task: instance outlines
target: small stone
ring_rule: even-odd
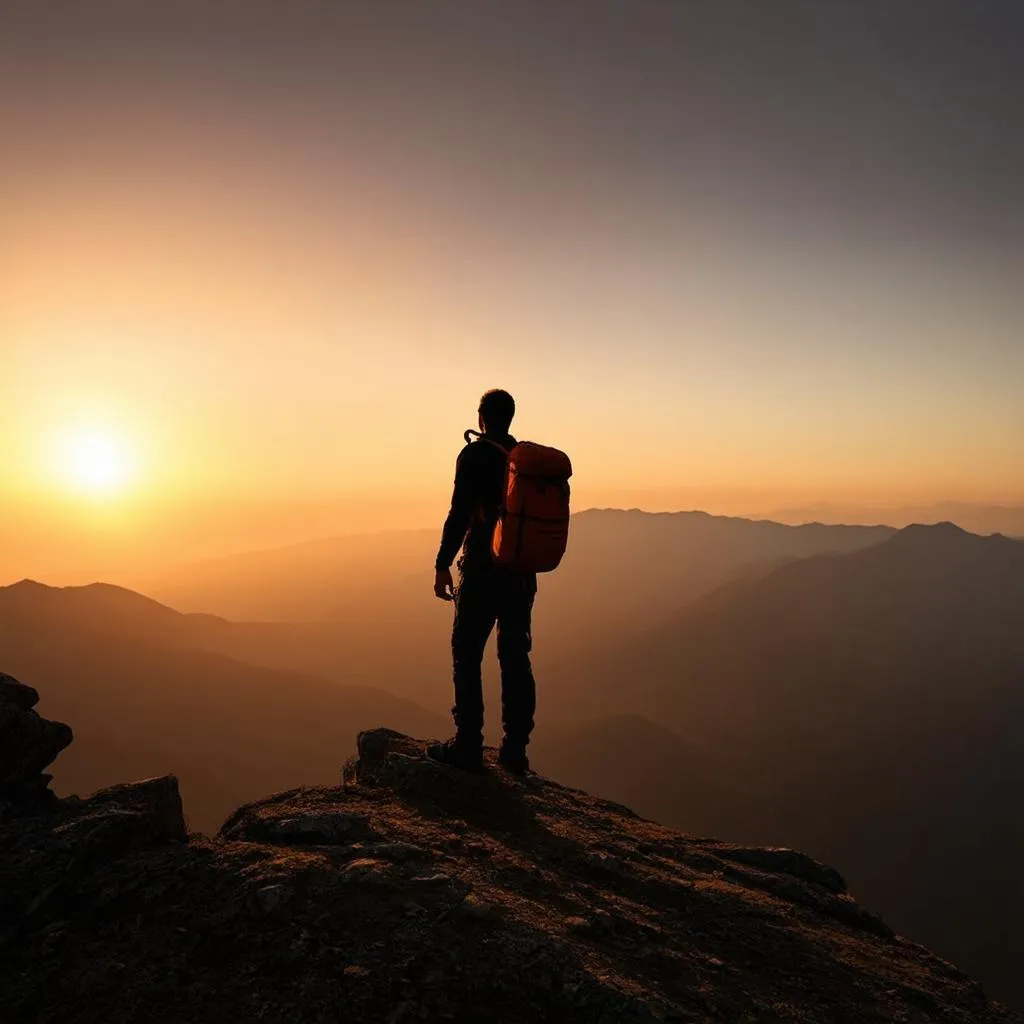
[[[578,932],[589,929],[589,923],[586,918],[579,916],[568,916],[565,921],[566,927],[571,931]]]
[[[275,836],[298,842],[318,842],[333,843],[350,841],[355,838],[362,838],[372,834],[367,815],[350,812],[324,812],[304,815],[300,817],[284,819],[273,823],[270,830]]]
[[[586,854],[583,859],[586,864],[592,867],[608,870],[616,870],[622,867],[621,861],[617,858],[607,853],[600,851],[594,851]]]
[[[280,817],[275,817],[276,808],[261,808],[257,805],[241,808],[225,822],[219,833],[221,837],[233,840],[268,842],[290,845],[332,845],[347,846],[377,838],[366,813],[337,810],[329,810],[296,814]]]
[[[386,728],[381,728],[361,732],[357,738],[358,759],[354,774],[360,783],[381,784],[408,774],[414,774],[419,769],[429,770],[431,763],[426,760],[422,744],[402,734]],[[396,754],[405,759],[407,765],[399,766],[395,758]]]
[[[256,899],[261,909],[266,912],[271,913],[288,902],[291,896],[291,892],[286,886],[279,884],[265,886],[256,892]]]
[[[346,966],[343,970],[343,975],[352,978],[358,978],[365,977],[370,973],[367,968],[355,964]]]
[[[423,875],[414,877],[412,881],[428,884],[443,884],[451,881],[451,877],[443,872],[430,875]]]
[[[374,884],[386,884],[388,880],[389,866],[384,862],[369,858],[359,858],[348,863],[341,872],[342,880],[346,882],[356,882]]]
[[[425,851],[421,848],[409,843],[398,841],[393,842],[365,844],[365,852],[377,857],[381,857],[398,862],[404,862],[425,855]]]

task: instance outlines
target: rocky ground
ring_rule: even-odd
[[[988,1000],[977,983],[857,906],[838,873],[793,850],[746,848],[684,835],[537,776],[518,781],[498,770],[489,751],[487,773],[472,777],[424,758],[423,743],[384,729],[363,734],[339,787],[284,792],[237,810],[214,838],[187,833],[176,783],[171,777],[115,787],[84,800],[50,795],[41,771],[70,739],[70,729],[35,716],[35,692],[4,677],[0,690],[0,1020],[15,1022],[424,1022],[746,1022],[1019,1024],[1021,1018]]]

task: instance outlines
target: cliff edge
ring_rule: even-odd
[[[687,836],[535,775],[519,781],[499,771],[489,750],[487,773],[471,776],[426,760],[423,742],[383,729],[360,734],[358,758],[346,765],[339,787],[292,790],[238,809],[215,836],[188,835],[174,777],[114,787],[87,798],[57,799],[28,775],[46,766],[21,743],[17,784],[0,793],[0,984],[4,1021],[329,1022],[730,1022],[1019,1024],[1021,1017],[987,999],[979,984],[858,906],[839,873],[793,850],[753,848]],[[12,681],[0,687],[0,724],[15,722],[57,751],[71,733],[25,720],[36,700]],[[0,772],[8,741],[0,733]]]

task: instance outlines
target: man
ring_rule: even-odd
[[[502,504],[507,454],[517,443],[508,431],[515,412],[514,399],[504,390],[490,390],[482,396],[478,411],[480,439],[467,445],[458,457],[452,499],[435,565],[435,596],[456,602],[452,638],[455,736],[443,743],[432,745],[428,753],[437,760],[471,771],[482,769],[483,723],[482,658],[489,635],[497,623],[497,648],[501,674],[503,738],[498,761],[513,774],[524,775],[529,767],[526,749],[534,723],[535,684],[530,661],[532,608],[537,586],[535,574],[518,571],[494,563],[490,545]],[[450,568],[461,545],[459,585],[455,587]]]

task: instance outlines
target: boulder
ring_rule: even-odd
[[[168,842],[187,842],[188,834],[177,778],[173,774],[114,786],[100,790],[83,802],[84,808],[97,815],[120,815],[124,823],[131,817],[132,826],[122,825],[134,838],[134,845],[141,846],[157,845]]]
[[[12,703],[26,710],[33,708],[39,701],[39,693],[32,687],[22,683],[10,675],[0,672],[0,703]]]
[[[17,801],[45,799],[50,777],[43,774],[45,768],[72,742],[73,734],[68,725],[43,718],[33,709],[39,697],[36,691],[7,675],[0,675],[0,798]]]

